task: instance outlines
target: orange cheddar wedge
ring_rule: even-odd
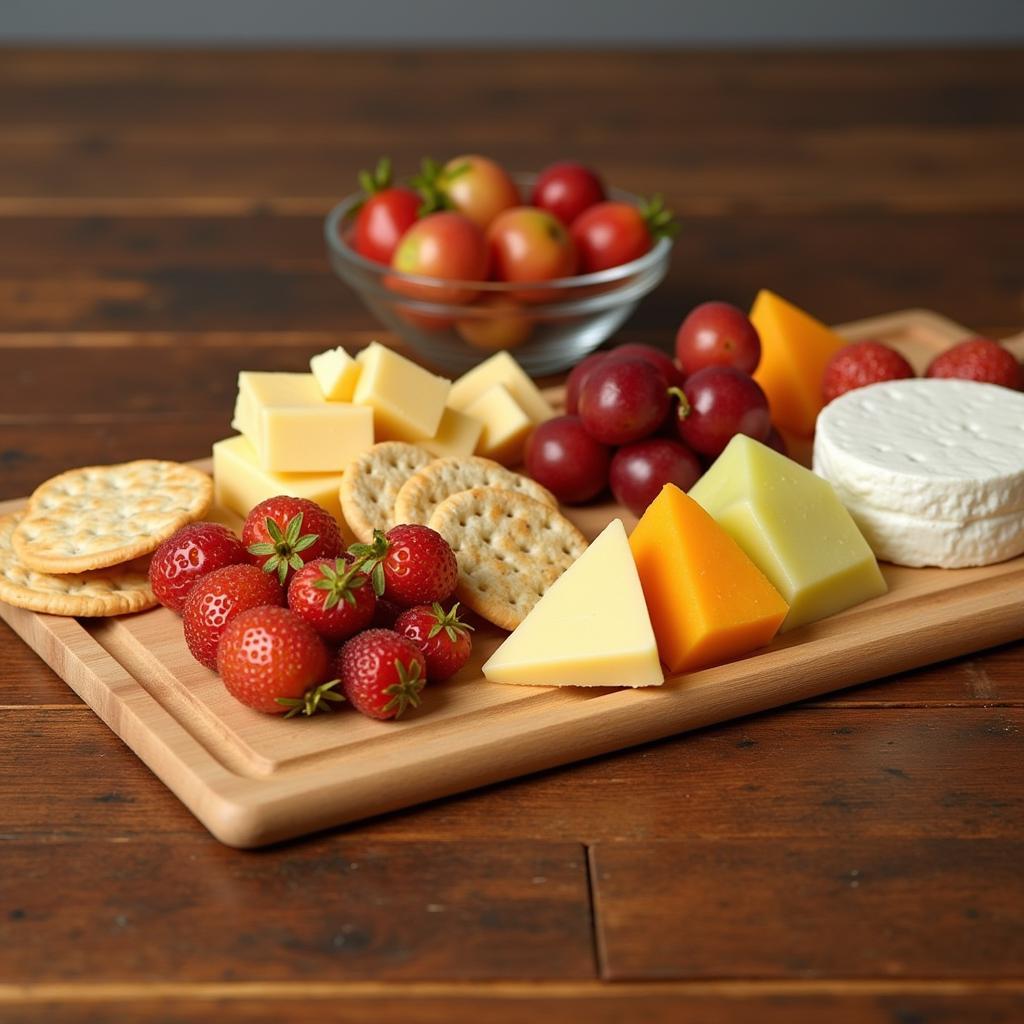
[[[778,427],[802,437],[813,435],[816,418],[822,407],[822,379],[824,370],[830,359],[845,343],[841,337],[805,312],[768,290],[763,290],[757,295],[749,316],[759,334],[762,348],[761,359],[754,376],[768,398],[773,421]]]
[[[767,578],[705,510],[673,484],[667,484],[647,509],[630,537],[630,546],[636,563],[661,659],[672,672],[691,671],[738,657],[770,642],[788,613],[788,605]]]

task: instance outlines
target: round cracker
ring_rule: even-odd
[[[345,469],[340,487],[340,502],[343,515],[352,532],[359,541],[370,543],[375,529],[386,531],[396,524],[394,514],[396,497],[402,487],[415,473],[434,461],[434,456],[423,448],[403,442],[389,441],[375,444],[356,457]]]
[[[492,487],[478,487],[449,496],[434,510],[428,525],[445,537],[455,553],[459,568],[458,599],[483,618],[505,629],[515,630],[544,593],[583,552],[589,543],[577,527],[556,509],[529,496]]]
[[[110,616],[141,611],[156,605],[157,600],[151,588],[145,564],[137,563],[83,573],[58,576],[38,572],[21,563],[12,546],[12,537],[24,513],[15,513],[0,517],[0,600],[27,610],[52,614],[86,617]]]
[[[396,523],[428,524],[435,509],[450,496],[479,487],[491,487],[522,494],[553,508],[558,509],[558,501],[550,492],[530,478],[514,472],[492,460],[477,456],[450,456],[436,460],[409,478],[399,491],[395,499],[394,515]]]
[[[212,502],[213,482],[207,474],[180,463],[161,460],[140,460],[116,465],[83,467],[63,473],[41,484],[29,499],[29,507],[12,537],[13,548],[22,564],[43,573],[74,573],[116,565],[152,552],[181,526],[202,518]]]

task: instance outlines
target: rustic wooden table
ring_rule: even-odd
[[[253,854],[221,848],[71,692],[3,626],[0,630],[0,1020],[72,1021],[442,1021],[680,1021],[1021,1021],[1024,1005],[1024,644]],[[199,457],[227,428],[238,368],[297,369],[327,344],[368,340],[375,325],[328,269],[321,246],[321,215],[379,153],[411,170],[420,156],[480,149],[519,169],[574,155],[636,192],[663,191],[684,221],[669,281],[646,301],[627,334],[667,343],[683,311],[709,296],[746,303],[760,285],[772,286],[834,323],[907,306],[929,306],[998,337],[1024,326],[1024,52],[555,54],[6,52],[0,61],[0,497],[13,497],[69,465],[146,456]]]

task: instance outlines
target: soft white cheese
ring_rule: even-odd
[[[831,483],[878,557],[902,565],[956,567],[996,563],[1024,552],[1024,394],[992,385],[960,380],[912,379],[881,383],[847,393],[826,406],[818,418],[814,447],[814,471]]]
[[[844,498],[845,505],[870,546],[879,559],[906,566],[956,568],[993,564],[1024,553],[1024,511],[971,520],[964,523],[933,519],[878,509]]]
[[[871,507],[924,517],[960,521],[1024,510],[1024,394],[1001,387],[969,381],[918,378],[886,382],[851,391],[827,405],[818,418],[814,446],[814,469],[845,494]]]

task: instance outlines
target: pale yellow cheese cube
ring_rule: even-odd
[[[480,421],[484,425],[477,447],[477,454],[507,465],[518,465],[522,460],[524,444],[534,424],[503,383],[496,383],[486,391],[467,408],[466,414]]]
[[[486,392],[496,384],[503,384],[532,422],[538,424],[552,417],[555,412],[532,380],[508,352],[502,351],[489,358],[456,380],[452,385],[448,403],[453,408],[465,412]]]
[[[239,376],[239,391],[233,426],[249,439],[263,468],[277,473],[336,472],[374,442],[372,411],[364,406],[325,400],[312,374],[267,373],[244,371]]]
[[[360,365],[340,346],[313,356],[310,361],[311,371],[325,399],[331,401],[351,402],[360,372]]]
[[[338,471],[330,473],[273,473],[261,467],[252,444],[244,436],[235,436],[213,444],[214,502],[216,506],[234,513],[244,518],[253,506],[270,497],[282,494],[309,499],[324,507],[337,519],[341,518],[339,491],[342,473]]]
[[[473,454],[479,441],[484,425],[476,418],[448,407],[445,407],[437,432],[433,438],[419,442],[420,446],[438,457],[453,456],[468,456]]]
[[[373,342],[355,357],[362,368],[353,395],[353,402],[372,408],[376,441],[395,440],[417,443],[436,436],[445,407],[451,385],[449,380],[434,375],[379,343]]]

